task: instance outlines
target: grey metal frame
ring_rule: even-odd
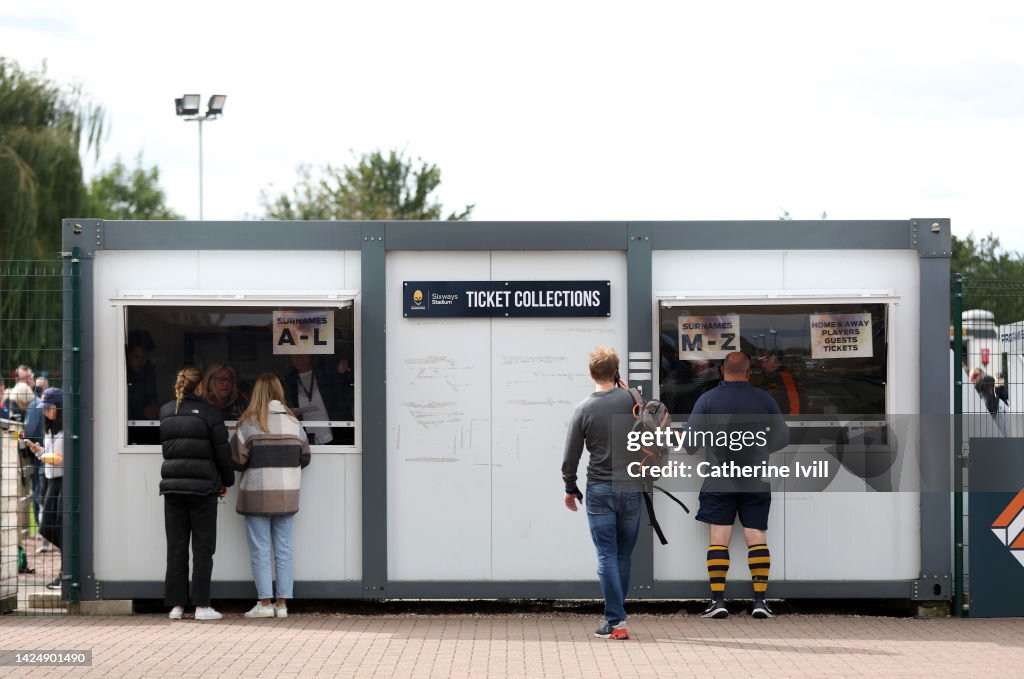
[[[509,222],[149,222],[66,219],[63,225],[64,250],[81,248],[82,371],[80,394],[93,394],[93,257],[97,250],[361,250],[362,337],[383,337],[385,329],[386,252],[396,250],[622,250],[627,256],[628,352],[651,352],[653,250],[769,249],[775,250],[842,249],[916,250],[920,259],[920,355],[922,364],[932,366],[920,375],[920,413],[948,415],[948,349],[950,226],[948,218],[874,221]],[[362,342],[362,517],[363,581],[296,583],[303,598],[601,598],[597,582],[391,581],[387,580],[386,353],[382,342]],[[780,581],[772,584],[773,597],[951,599],[952,544],[949,493],[921,493],[921,578],[911,581]],[[81,522],[82,600],[160,597],[162,582],[96,582],[94,572],[93,428],[91,398],[81,398],[82,473]],[[632,596],[639,598],[700,598],[706,595],[706,581],[654,581],[651,531],[643,531],[634,561]],[[950,475],[949,431],[922,431],[922,476]],[[214,597],[251,596],[251,583],[214,582]],[[639,384],[650,394],[650,380]]]

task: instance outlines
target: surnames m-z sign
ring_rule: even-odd
[[[487,318],[502,317],[518,318],[535,317],[610,317],[610,280],[599,281],[407,281],[403,283],[403,315],[408,318],[473,317]]]

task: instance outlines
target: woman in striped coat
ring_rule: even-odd
[[[283,387],[275,375],[266,373],[259,376],[254,387],[249,405],[238,421],[238,426],[230,441],[235,468],[243,472],[236,511],[245,516],[247,537],[250,550],[252,570],[259,600],[245,617],[287,617],[286,600],[293,597],[293,547],[292,532],[294,517],[299,509],[301,470],[310,463],[310,451],[306,435],[300,423],[283,404]],[[273,549],[277,586],[277,601],[271,606],[272,594],[271,549]]]

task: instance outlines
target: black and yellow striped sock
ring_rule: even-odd
[[[748,549],[748,563],[753,585],[755,600],[763,600],[767,589],[771,562],[770,550],[766,544],[751,545]]]
[[[730,563],[728,547],[723,545],[710,545],[707,554],[707,566],[709,577],[712,598],[719,601],[723,600],[726,582],[726,578]]]

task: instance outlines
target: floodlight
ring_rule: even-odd
[[[176,111],[176,115],[196,115],[199,111],[201,98],[199,94],[186,94],[181,98],[175,99]]]
[[[226,99],[226,95],[213,95],[209,98],[207,115],[209,116],[222,114]]]

